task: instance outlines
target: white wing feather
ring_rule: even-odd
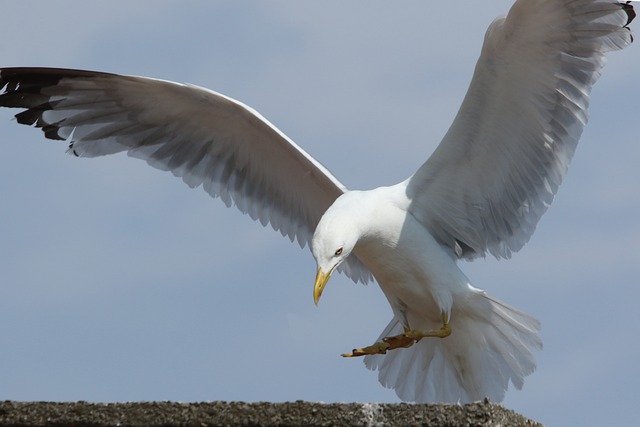
[[[407,194],[411,201],[410,212],[426,226],[441,243],[452,248],[459,257],[472,258],[490,253],[495,256],[507,258],[529,240],[540,218],[552,201],[570,162],[586,121],[591,88],[599,76],[607,51],[625,48],[632,40],[632,33],[626,26],[635,14],[629,5],[599,1],[583,1],[519,0],[512,8],[506,18],[499,18],[489,27],[470,87],[454,122],[435,152],[407,183]]]
[[[264,225],[270,223],[272,227],[302,245],[309,244],[316,226],[325,210],[347,189],[331,173],[253,109],[228,97],[199,87],[160,80],[87,71],[38,68],[6,68],[0,70],[0,87],[5,89],[0,96],[0,106],[23,108],[27,109],[15,116],[19,122],[40,127],[48,138],[70,140],[69,151],[79,157],[93,157],[125,151],[131,156],[146,160],[151,166],[171,172],[193,188],[201,185],[210,195],[221,198],[228,207],[234,204],[243,212]],[[356,257],[352,255],[343,266],[344,272],[355,281],[369,281],[371,275]]]

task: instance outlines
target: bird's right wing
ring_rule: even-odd
[[[607,52],[624,48],[632,42],[633,36],[628,26],[636,15],[631,4],[603,0],[518,0],[505,18],[498,19],[489,27],[470,87],[453,124],[433,154],[408,181],[407,194],[411,201],[410,212],[429,229],[442,244],[451,248],[459,257],[474,258],[488,253],[506,259],[528,241],[542,215],[551,203],[565,173],[587,120],[590,90],[602,71]]]
[[[143,159],[158,169],[170,171],[192,188],[201,185],[212,197],[220,197],[228,207],[234,204],[243,212],[264,225],[270,223],[273,228],[303,246],[310,243],[315,227],[326,210],[346,189],[330,172],[253,109],[225,96],[203,88],[154,79],[78,70],[39,68],[2,68],[0,72],[0,106],[25,109],[16,115],[18,123],[40,127],[48,139],[69,140],[69,151],[78,157],[92,157],[125,151],[131,156]],[[345,263],[344,270],[353,280],[366,282],[372,276],[354,255]]]

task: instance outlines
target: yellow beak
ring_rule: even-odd
[[[322,270],[321,268],[318,268],[314,286],[314,290],[313,294],[314,298],[314,303],[317,305],[321,295],[332,273],[333,269],[326,274]]]

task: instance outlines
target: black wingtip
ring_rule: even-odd
[[[54,110],[59,101],[51,100],[51,93],[45,90],[57,86],[62,79],[73,78],[90,78],[112,76],[115,74],[82,70],[51,68],[14,67],[16,68],[0,68],[0,107],[19,108],[25,109],[15,115],[18,123],[30,126],[34,125],[42,130],[46,138],[54,140],[66,140],[60,133],[61,122],[49,123],[43,119],[43,114],[47,111]]]
[[[629,25],[635,18],[636,17],[636,13],[634,8],[630,1],[628,1],[624,3],[619,3],[619,4],[623,10],[624,10],[627,15],[627,21],[625,25],[625,27]]]
[[[74,142],[72,141],[68,146],[68,152],[72,153],[75,157],[80,157],[78,153],[75,149],[74,146]]]

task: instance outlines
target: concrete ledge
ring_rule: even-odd
[[[358,426],[472,426],[495,427],[537,426],[541,425],[499,405],[483,402],[464,405],[343,403],[324,404],[307,402],[275,403],[216,402],[200,403],[149,402],[133,403],[91,403],[83,402],[69,403],[0,401],[0,426],[89,426],[93,427],[106,426],[287,426],[295,425],[312,426],[337,426],[341,425]]]

